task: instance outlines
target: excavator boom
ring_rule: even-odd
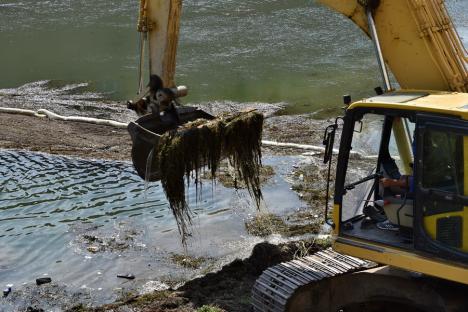
[[[467,67],[468,55],[453,24],[447,12],[444,1],[436,0],[388,0],[374,1],[352,0],[319,0],[325,5],[349,18],[369,35],[366,6],[371,6],[384,58],[402,89],[432,90],[466,92],[468,91],[468,72]]]

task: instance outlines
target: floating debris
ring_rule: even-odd
[[[214,181],[216,172],[223,157],[227,157],[235,170],[237,176],[245,185],[256,204],[259,208],[262,197],[260,185],[261,151],[261,140],[264,116],[256,111],[249,111],[220,116],[214,120],[199,119],[184,125],[175,130],[170,131],[161,136],[158,145],[154,147],[155,155],[148,165],[160,172],[161,182],[174,216],[177,222],[183,245],[190,234],[188,228],[191,223],[191,216],[185,195],[185,177],[188,188],[191,179],[195,180],[197,199],[201,185],[201,172],[206,165]],[[236,180],[233,186],[237,186]]]
[[[11,293],[12,289],[9,285],[8,287],[3,290],[3,297],[6,297]]]
[[[44,278],[40,278],[36,279],[36,285],[40,285],[47,284],[52,282],[52,279],[49,277],[42,277]]]
[[[124,275],[117,275],[117,278],[127,279],[130,280],[134,280],[135,278],[135,276],[131,274],[126,274]]]
[[[100,250],[99,247],[95,246],[91,246],[87,247],[87,250],[92,253],[96,253]]]

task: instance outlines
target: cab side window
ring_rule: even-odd
[[[464,191],[463,181],[464,177],[463,150],[463,136],[453,133],[428,129],[424,134],[423,154],[422,187],[429,189],[434,189],[463,195]]]
[[[420,161],[418,170],[420,179],[417,188],[417,205],[420,216],[415,220],[421,225],[416,225],[426,234],[416,239],[416,245],[418,249],[433,252],[437,250],[437,255],[453,259],[466,259],[468,252],[468,240],[466,234],[468,230],[467,215],[468,202],[465,196],[465,167],[464,160],[468,141],[464,135],[467,129],[465,122],[444,119],[421,123],[421,136],[417,137],[418,153]]]

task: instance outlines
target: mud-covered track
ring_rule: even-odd
[[[262,274],[257,280],[252,291],[252,305],[254,311],[263,312],[279,312],[286,311],[289,300],[299,288],[324,279],[369,268],[376,265],[374,263],[356,258],[340,254],[330,249],[316,253],[313,255],[282,263],[267,269]]]

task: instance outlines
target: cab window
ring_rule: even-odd
[[[420,214],[417,220],[423,233],[415,247],[430,252],[437,251],[438,255],[455,259],[466,258],[468,251],[468,240],[466,234],[468,230],[468,202],[466,198],[467,190],[465,184],[465,151],[468,147],[468,140],[464,134],[467,128],[464,121],[441,119],[421,119],[420,126],[420,134],[417,139],[419,148],[418,174],[419,180],[417,189],[418,207]]]
[[[427,130],[424,135],[423,151],[422,186],[428,189],[434,189],[463,195],[464,191],[463,181],[464,177],[463,152],[463,136],[453,133],[434,130]]]

